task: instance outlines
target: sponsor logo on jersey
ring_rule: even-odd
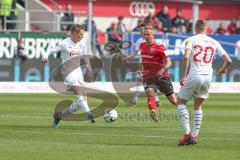
[[[143,53],[142,58],[153,58],[153,56],[144,54]]]

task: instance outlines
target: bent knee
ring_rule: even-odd
[[[188,101],[181,98],[178,96],[177,101],[177,105],[184,104],[188,103],[186,102]]]
[[[155,94],[155,92],[153,88],[147,88],[146,91],[145,91],[148,97],[150,96],[154,96]]]
[[[174,104],[172,105],[177,105],[177,99],[175,95],[176,94],[173,94],[167,97],[170,103]]]

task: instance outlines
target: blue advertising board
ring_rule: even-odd
[[[183,54],[184,40],[190,36],[192,35],[183,35],[167,33],[168,34],[156,34],[155,37],[157,39],[161,39],[163,42],[168,48],[168,52],[171,58],[174,59],[181,59],[183,58]],[[240,35],[210,35],[210,37],[211,37],[218,41],[227,52],[233,60],[235,60],[240,59]],[[125,51],[125,54],[131,54],[133,50],[134,44],[141,35],[138,33],[128,33],[126,37],[125,35],[125,40],[130,41],[133,43],[132,47],[129,50]],[[216,57],[214,58],[219,59],[219,57]]]

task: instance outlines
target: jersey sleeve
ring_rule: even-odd
[[[164,54],[166,54],[163,56],[168,57],[169,55],[169,53],[165,44],[161,44],[163,45],[161,46]]]
[[[82,47],[82,55],[88,55],[87,52],[87,50],[85,46],[83,44]]]
[[[185,50],[189,49],[192,50],[193,45],[191,40],[190,39],[186,39],[184,46]]]
[[[163,57],[164,58],[168,57],[167,49],[165,45],[162,44],[157,47],[159,47],[161,52],[159,52]]]
[[[216,53],[220,56],[221,56],[225,54],[227,54],[225,50],[224,50],[219,42],[216,42]]]
[[[63,49],[61,41],[58,45],[54,46],[51,48],[50,49],[50,50],[43,55],[43,58],[48,58],[48,56],[54,53],[56,53],[62,51],[62,47]]]

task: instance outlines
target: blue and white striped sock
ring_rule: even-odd
[[[194,137],[198,136],[202,120],[203,116],[202,110],[195,110],[194,112],[193,127],[193,134],[192,132],[193,137]]]
[[[189,115],[185,105],[181,104],[182,105],[177,105],[177,110],[178,108],[180,118],[184,131],[185,135],[188,135],[190,132],[189,117]]]

